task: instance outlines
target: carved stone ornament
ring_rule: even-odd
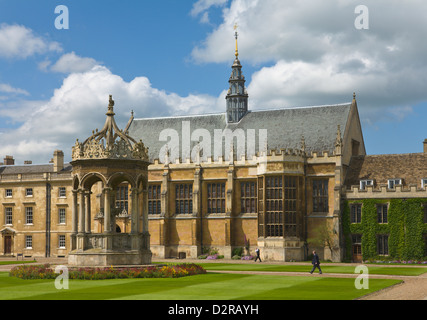
[[[72,148],[72,160],[93,159],[122,159],[141,160],[148,161],[148,148],[145,147],[141,140],[138,142],[126,134],[133,119],[133,112],[125,130],[119,130],[114,119],[114,109],[113,111],[114,102],[110,94],[110,97],[106,121],[102,130],[94,132],[88,139],[81,144],[77,138],[75,145]]]

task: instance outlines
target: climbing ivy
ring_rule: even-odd
[[[423,222],[424,210],[424,206],[427,202],[427,199],[364,199],[360,200],[345,201],[344,205],[342,219],[343,226],[342,227],[345,244],[345,256],[346,260],[351,260],[352,251],[351,234],[362,234],[362,252],[364,260],[375,259],[379,258],[377,250],[377,235],[382,234],[389,236],[388,242],[389,254],[388,258],[392,259],[409,260],[421,260],[424,258],[425,246],[423,235],[427,233],[427,224]],[[361,223],[351,223],[350,218],[350,204],[357,203],[362,204],[362,216]],[[382,224],[377,221],[377,204],[388,204],[388,216],[387,223]]]

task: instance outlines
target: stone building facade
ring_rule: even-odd
[[[41,165],[26,164],[22,166],[16,166],[12,164],[5,165],[0,168],[1,189],[0,194],[2,227],[0,231],[1,237],[0,250],[3,255],[14,255],[21,254],[26,257],[41,256],[67,256],[70,248],[72,183],[71,174],[72,167],[68,164],[64,164],[64,153],[58,150],[54,152],[52,163]],[[9,161],[13,158],[9,156]]]
[[[427,256],[427,169],[427,139],[424,143],[423,152],[407,154],[368,155],[353,157],[344,183],[343,202],[343,225],[346,230],[343,235],[346,241],[347,258],[356,261],[371,259],[422,260]]]
[[[43,165],[15,165],[9,155],[0,169],[0,222],[0,255],[45,256],[67,256],[79,247],[88,249],[94,234],[130,234],[136,230],[145,234],[153,257],[180,257],[195,258],[209,249],[214,249],[227,258],[231,258],[235,248],[244,248],[249,255],[257,247],[261,249],[261,256],[266,260],[288,261],[305,259],[314,248],[322,258],[335,261],[360,260],[364,251],[372,257],[374,241],[381,254],[387,254],[385,232],[392,232],[391,241],[403,234],[380,227],[375,231],[357,226],[360,212],[369,207],[368,199],[427,199],[425,188],[427,173],[424,168],[426,154],[370,156],[366,154],[355,94],[349,103],[323,106],[251,111],[237,49],[233,65],[223,113],[189,116],[137,119],[132,115],[123,133],[143,142],[148,148],[147,183],[140,185],[137,193],[129,175],[138,174],[130,162],[115,160],[121,174],[128,172],[127,178],[115,179],[114,187],[106,197],[106,180],[95,174],[91,177],[76,161],[65,163],[62,151],[56,150],[51,163]],[[424,251],[426,229],[422,224],[416,231],[416,242]],[[136,226],[135,212],[145,212],[145,221]],[[105,217],[106,207],[110,207],[112,218],[106,224]],[[82,184],[91,187],[83,192]],[[405,249],[392,247],[397,252]]]

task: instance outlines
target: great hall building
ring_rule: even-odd
[[[110,193],[104,193],[103,179],[93,180],[91,188],[83,192],[76,183],[76,159],[65,164],[63,151],[56,150],[50,163],[15,165],[13,156],[6,156],[0,170],[0,254],[5,256],[44,257],[67,257],[76,247],[75,234],[101,234],[107,230],[114,233],[130,233],[136,218],[130,214],[130,209],[140,205],[148,215],[148,222],[139,224],[141,228],[148,228],[150,249],[153,258],[195,258],[213,248],[226,258],[232,258],[235,248],[242,248],[249,255],[258,247],[264,260],[299,261],[306,259],[314,248],[322,258],[334,261],[358,261],[375,257],[420,258],[426,256],[427,222],[426,208],[427,198],[427,146],[422,153],[399,155],[366,155],[355,94],[351,102],[333,105],[269,110],[250,110],[237,47],[224,106],[225,112],[195,116],[137,119],[132,116],[123,132],[148,147],[148,185],[143,187],[144,201],[138,201],[128,181],[120,180]],[[114,117],[111,97],[107,117]],[[84,218],[77,227],[77,210]],[[404,203],[411,203],[411,207],[399,210]],[[414,252],[404,247],[417,248]]]

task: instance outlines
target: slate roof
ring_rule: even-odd
[[[182,124],[185,120],[190,122],[191,133],[200,128],[208,130],[213,142],[215,129],[229,129],[234,131],[238,128],[243,129],[246,133],[248,129],[254,129],[256,134],[256,153],[265,147],[265,142],[260,143],[258,135],[261,129],[267,129],[269,150],[275,149],[300,148],[302,136],[304,136],[307,152],[333,152],[337,129],[337,125],[341,125],[341,132],[344,133],[350,113],[351,103],[344,104],[312,107],[288,108],[269,110],[249,111],[239,123],[230,124],[226,123],[226,113],[210,114],[195,116],[190,116],[155,118],[134,119],[129,129],[129,135],[137,140],[141,139],[149,149],[149,160],[159,159],[160,149],[165,146],[167,142],[159,140],[159,136],[163,129],[174,129],[182,139]],[[191,151],[196,144],[192,142]],[[222,152],[229,154],[229,149]],[[171,149],[171,155],[176,154]],[[211,155],[214,156],[213,146]],[[176,159],[170,159],[173,163]],[[238,154],[239,160],[242,155]],[[182,154],[180,150],[178,154]]]
[[[49,173],[53,172],[53,164],[45,164],[35,165],[32,164],[28,165],[6,165],[0,166],[0,175],[15,174],[22,174],[43,173]],[[58,173],[66,172],[70,172],[72,170],[72,166],[68,163],[64,163],[64,169]]]
[[[427,154],[423,153],[411,153],[409,154],[397,154],[375,155],[369,155],[352,157],[346,177],[345,182],[346,187],[350,189],[352,185],[359,186],[360,184],[360,180],[374,180],[375,186],[387,184],[389,179],[402,179],[403,186],[416,185],[421,188],[421,179],[427,178]]]

